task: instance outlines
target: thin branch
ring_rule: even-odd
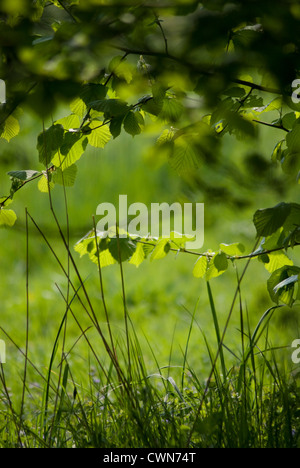
[[[159,58],[167,58],[173,61],[175,61],[197,73],[207,76],[213,76],[219,73],[217,69],[214,70],[201,68],[191,63],[180,57],[175,56],[165,52],[159,52],[148,50],[136,49],[132,49],[127,47],[117,46],[113,46],[114,48],[125,52],[129,55],[138,55],[151,56]],[[249,87],[249,88],[268,93],[282,95],[283,93],[282,91],[276,88],[269,87],[257,84],[249,81],[243,80],[236,78],[232,78],[231,81],[233,83],[238,84]]]
[[[66,7],[62,1],[63,0],[57,0],[60,5],[66,12],[75,23],[77,24],[78,22],[77,20],[69,9],[69,8]],[[52,3],[54,3],[53,0]]]
[[[127,51],[122,58],[121,58],[119,63],[117,65],[111,72],[108,76],[106,80],[103,85],[106,86],[107,86],[112,77],[114,76],[115,72],[120,64],[122,62],[125,60],[128,54]],[[92,108],[90,107],[89,107],[84,117],[80,126],[80,130],[84,126],[85,122],[89,119]]]
[[[279,251],[286,250],[295,246],[299,246],[300,242],[297,242],[292,245],[289,245],[285,247],[280,247],[272,249],[253,252],[250,254],[245,255],[235,256],[226,255],[228,260],[241,260],[257,258],[261,256],[271,254]],[[206,252],[202,253],[185,249],[179,247],[178,249],[174,248],[170,248],[170,251],[189,254],[199,257],[206,257],[211,259],[215,256],[215,252],[210,253]],[[144,241],[136,239],[130,239],[135,242],[155,247],[157,243]]]
[[[157,15],[155,11],[153,13],[155,17],[156,21],[155,21],[159,28],[163,37],[165,45],[165,49],[166,55],[169,55],[168,45],[168,41],[161,23],[163,21],[161,20],[160,20],[158,15]]]
[[[282,130],[288,133],[289,133],[289,130],[287,129],[282,125],[278,125],[269,123],[255,119],[253,119],[253,122],[255,122],[262,125],[278,129]]]

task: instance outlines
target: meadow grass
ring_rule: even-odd
[[[208,284],[191,276],[195,259],[186,255],[170,256],[158,262],[145,262],[137,269],[127,263],[99,271],[87,258],[79,259],[73,249],[75,242],[93,227],[92,215],[100,201],[115,201],[119,193],[127,193],[133,200],[137,193],[141,202],[163,201],[172,202],[174,195],[182,190],[183,183],[163,166],[154,175],[140,157],[141,147],[127,140],[115,144],[101,160],[93,151],[81,162],[75,191],[60,189],[53,191],[50,208],[48,195],[36,196],[36,186],[28,186],[16,208],[19,220],[14,231],[0,231],[2,251],[0,338],[5,341],[7,360],[0,368],[0,447],[82,447],[117,448],[295,447],[299,446],[300,412],[298,369],[291,361],[291,344],[299,330],[297,309],[273,308],[265,288],[267,273],[259,262],[249,264],[243,278],[245,262]],[[217,247],[220,242],[244,241],[247,249],[251,249],[254,230],[251,223],[252,204],[237,217],[231,204],[227,207],[212,203],[206,215],[206,237],[204,249]],[[273,194],[264,193],[264,203],[272,204]],[[252,201],[257,206],[260,191]]]
[[[69,448],[74,447],[123,448],[177,448],[298,447],[300,431],[299,418],[300,403],[297,373],[286,372],[270,339],[270,322],[279,307],[272,307],[263,313],[253,329],[242,298],[242,281],[247,265],[237,282],[224,324],[220,324],[213,291],[207,282],[207,307],[206,314],[210,314],[210,332],[214,331],[215,339],[198,324],[200,298],[189,313],[185,339],[182,343],[180,360],[177,353],[174,366],[173,348],[176,340],[175,330],[169,345],[169,359],[162,362],[146,334],[145,341],[155,366],[150,366],[150,360],[145,363],[145,345],[141,345],[140,337],[130,313],[126,292],[126,273],[121,263],[119,267],[120,308],[123,319],[123,327],[119,318],[120,333],[115,333],[105,292],[103,272],[99,270],[97,306],[89,294],[88,281],[82,277],[73,253],[70,249],[63,260],[34,219],[27,212],[25,278],[26,301],[25,339],[21,345],[1,327],[8,343],[16,349],[18,363],[1,364],[0,446],[5,447]],[[57,302],[61,317],[52,328],[55,332],[44,365],[35,362],[38,353],[30,351],[31,332],[29,245],[29,221],[33,222],[65,279],[64,288],[57,284]],[[227,342],[226,335],[231,329],[230,319],[234,311],[238,321],[239,349],[232,339]],[[198,357],[206,355],[208,362],[205,366],[195,366],[196,343],[202,341],[202,351],[198,351]],[[11,375],[12,367],[19,377],[19,388],[10,389],[10,383],[16,376]],[[58,227],[65,249],[68,245],[58,223]],[[197,328],[202,340],[194,339]],[[78,333],[71,332],[76,324]]]

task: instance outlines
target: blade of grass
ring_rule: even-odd
[[[226,371],[225,360],[223,350],[223,341],[221,341],[220,329],[219,327],[218,318],[215,307],[212,291],[210,285],[210,284],[207,280],[207,286],[209,301],[213,319],[216,336],[217,340],[220,358],[222,371],[223,375],[223,378],[225,381],[227,372]]]

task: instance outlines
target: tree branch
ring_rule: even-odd
[[[132,49],[127,47],[117,46],[112,46],[115,48],[122,51],[127,53],[129,55],[139,55],[150,56],[160,58],[167,58],[173,61],[177,62],[186,67],[200,74],[207,76],[213,76],[218,74],[218,70],[209,70],[202,68],[200,68],[182,58],[174,56],[168,52],[159,52],[148,50],[136,49]],[[249,81],[243,80],[236,78],[232,78],[231,81],[233,83],[238,84],[260,91],[272,94],[282,95],[284,93],[282,91],[276,88],[269,87],[257,84]]]
[[[279,251],[286,250],[295,246],[300,246],[300,242],[296,242],[293,246],[289,245],[286,247],[280,247],[272,249],[260,251],[255,251],[250,254],[238,256],[234,256],[226,255],[228,260],[240,260],[257,258],[261,256],[271,254]],[[184,253],[192,255],[199,257],[213,258],[216,253],[214,252],[210,253],[206,252],[205,253],[201,253],[194,251],[188,250],[179,247],[178,249],[174,248],[170,248],[170,251]],[[156,245],[155,243],[134,239],[130,239],[134,242],[140,243],[151,246],[155,247]]]
[[[255,122],[262,125],[278,129],[285,131],[285,132],[289,133],[289,130],[287,129],[282,125],[271,124],[266,122],[255,119],[253,119],[253,122]]]

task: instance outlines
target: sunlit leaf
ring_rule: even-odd
[[[161,239],[157,244],[153,250],[151,254],[150,259],[151,261],[164,258],[169,252],[170,250],[170,246],[169,239]]]
[[[93,120],[93,121],[89,123],[89,127],[91,130],[90,134],[87,136],[88,140],[88,143],[92,146],[98,148],[104,148],[106,144],[110,141],[111,137],[112,136],[110,131],[108,125],[104,125],[103,122],[97,120]]]
[[[208,281],[221,275],[227,270],[228,266],[228,262],[227,258],[225,261],[224,255],[218,253],[214,255],[214,257],[210,260],[209,265],[205,277],[206,281]],[[215,262],[216,259],[216,264]]]
[[[43,193],[47,193],[54,188],[54,184],[55,185],[53,181],[48,179],[48,177],[46,173],[44,173],[44,174],[39,180],[38,185],[38,189]]]
[[[238,256],[244,253],[245,252],[245,248],[243,244],[239,243],[227,244],[222,243],[221,245],[220,243],[220,249],[226,254],[230,256]]]
[[[129,263],[134,265],[137,267],[139,267],[141,263],[145,260],[146,256],[143,243],[137,242],[135,251],[129,261]]]
[[[266,269],[271,273],[283,267],[288,265],[291,266],[293,265],[293,261],[283,252],[281,251],[278,251],[268,254],[269,262],[268,262],[264,264]]]
[[[19,134],[20,130],[20,126],[18,121],[14,116],[10,115],[5,120],[4,124],[1,125],[0,130],[0,138],[6,139],[8,142],[13,138]]]
[[[83,136],[79,133],[74,133],[66,132],[63,142],[58,152],[56,153],[51,162],[57,167],[60,167],[62,171],[71,166],[79,160],[83,154],[86,148],[88,141],[87,137],[84,134]]]
[[[65,169],[63,172],[61,168],[56,168],[56,169],[52,177],[53,182],[68,187],[70,187],[74,185],[77,174],[77,166],[74,164]]]
[[[208,262],[207,258],[205,255],[200,257],[199,258],[195,264],[193,270],[193,276],[197,278],[204,278],[205,275],[207,270]]]
[[[14,211],[12,210],[11,210],[0,208],[0,226],[6,226],[11,227],[15,224],[17,217]]]

